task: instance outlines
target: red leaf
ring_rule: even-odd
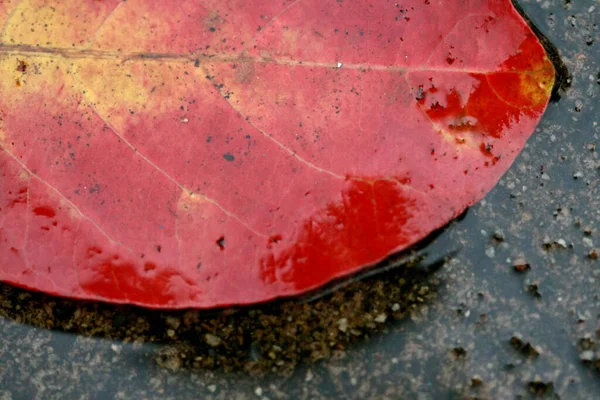
[[[250,303],[301,293],[375,263],[419,241],[483,197],[512,163],[546,108],[555,73],[539,42],[508,0],[383,1],[133,0],[25,0],[0,2],[0,188],[0,280],[58,295],[162,308],[207,307]]]

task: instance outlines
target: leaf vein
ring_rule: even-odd
[[[29,169],[26,164],[13,154],[4,144],[0,143],[0,150],[5,152],[24,170],[32,177],[38,180],[54,192],[62,199],[80,215],[84,219],[88,221],[104,236],[113,244],[118,244],[130,250],[127,246],[111,237],[108,233],[101,228],[98,223],[85,214],[78,208],[76,204],[67,197],[57,188],[41,177]]]
[[[201,193],[195,193],[187,188],[167,172],[161,168],[154,162],[142,153],[129,141],[102,115],[88,98],[84,89],[84,86],[76,75],[76,73],[73,73],[74,81],[80,86],[78,90],[81,94],[83,99],[97,117],[124,143],[139,157],[154,169],[160,173],[174,184],[185,193],[196,194],[202,197],[206,201],[214,205],[228,216],[234,219],[256,235],[265,237],[268,236],[257,231],[239,217],[228,210],[215,200]]]
[[[436,50],[441,46],[448,37],[449,35],[453,33],[456,28],[464,21],[469,18],[475,17],[478,16],[491,16],[490,14],[474,13],[470,13],[465,16],[457,21],[453,27],[444,35],[443,36],[436,46],[432,49],[425,63],[423,64],[428,65],[430,61],[432,56],[434,55]]]
[[[7,17],[6,21],[0,32],[0,40],[1,40],[5,33],[10,21],[11,21],[17,10],[24,1],[25,0],[19,0],[18,2],[10,13]]]
[[[284,144],[276,139],[271,135],[253,123],[251,119],[242,113],[240,109],[233,104],[226,96],[222,88],[217,88],[223,99],[230,105],[232,109],[236,111],[249,125],[259,132],[266,138],[274,143],[279,147],[301,163],[319,172],[327,174],[335,178],[344,180],[346,178],[334,172],[320,167],[314,164],[300,156],[296,152],[289,148]],[[208,74],[208,71],[205,72]]]
[[[99,26],[94,34],[88,44],[88,46],[92,46],[96,41],[99,33],[104,27],[106,24],[111,18],[123,5],[127,3],[127,1],[123,0],[107,15],[103,21]]]
[[[282,57],[278,58],[231,54],[179,53],[162,53],[127,52],[74,48],[40,47],[26,45],[16,45],[0,43],[0,54],[6,54],[13,55],[71,59],[103,59],[127,61],[194,63],[197,59],[204,64],[219,64],[235,62],[241,59],[245,62],[251,61],[257,64],[272,64],[293,67],[320,68],[338,70],[338,62],[332,62],[301,60]],[[548,68],[546,66],[536,70],[522,70],[502,71],[497,69],[491,70],[486,70],[462,68],[422,66],[409,67],[405,66],[359,63],[344,63],[342,69],[365,71],[410,72],[440,72],[474,74],[508,73],[532,75]]]
[[[261,30],[255,34],[255,35],[248,43],[244,48],[240,54],[244,54],[260,36],[264,32],[275,22],[283,15],[296,5],[303,0],[296,0],[287,6],[280,12],[271,18]]]

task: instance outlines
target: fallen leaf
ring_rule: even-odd
[[[0,279],[18,286],[74,298],[136,304],[156,308],[200,308],[252,303],[301,293],[374,264],[420,240],[461,213],[489,191],[514,160],[544,112],[554,80],[554,69],[538,40],[509,1],[373,1],[144,0],[11,0],[0,2],[0,182]]]

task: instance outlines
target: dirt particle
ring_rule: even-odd
[[[375,322],[380,323],[385,323],[387,319],[387,315],[384,313],[382,313],[378,315],[377,316],[374,320]]]
[[[224,159],[229,162],[233,162],[235,159],[235,157],[230,153],[225,153],[223,156]]]
[[[591,362],[595,360],[595,354],[593,351],[589,350],[585,351],[583,351],[579,356],[581,361],[584,362]]]
[[[553,382],[545,382],[538,380],[530,381],[527,386],[530,393],[540,396],[554,394],[554,386]]]
[[[207,344],[212,347],[216,347],[222,344],[222,339],[219,337],[215,335],[208,333],[206,334],[205,335],[205,339]]]
[[[471,380],[471,386],[474,387],[479,387],[483,385],[483,381],[479,375],[475,375]]]
[[[19,72],[24,73],[27,71],[28,63],[23,60],[17,60],[17,66],[16,70]]]
[[[540,353],[538,349],[537,349],[528,342],[524,342],[522,338],[518,335],[514,335],[510,340],[510,344],[514,349],[518,351],[522,354],[529,357],[537,357]]]
[[[467,355],[467,351],[462,347],[456,347],[452,349],[452,352],[453,356],[457,359],[461,359],[466,357]]]
[[[514,261],[513,265],[513,269],[517,272],[522,273],[520,272],[525,272],[531,270],[531,265],[528,263],[523,259],[518,259]]]
[[[498,242],[504,242],[505,238],[505,236],[502,230],[496,230],[493,235],[493,239],[497,241]]]
[[[540,292],[539,293],[539,288],[538,284],[531,284],[527,287],[527,291],[535,297],[537,298],[541,298],[542,296]]]

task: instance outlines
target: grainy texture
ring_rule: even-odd
[[[425,399],[453,398],[457,399],[554,398],[585,400],[600,397],[597,353],[598,349],[600,261],[589,255],[600,246],[599,158],[596,146],[600,144],[600,53],[598,28],[600,5],[596,2],[522,2],[529,16],[558,48],[572,75],[571,87],[550,108],[524,153],[495,190],[426,249],[428,253],[445,254],[460,244],[463,248],[453,259],[430,277],[397,271],[351,285],[335,295],[307,305],[291,302],[241,310],[227,316],[190,313],[159,313],[65,301],[27,293],[4,286],[1,292],[0,349],[0,399],[117,399],[136,398],[159,399],[324,399],[328,398]],[[212,348],[208,343],[207,334],[218,336],[225,343]],[[288,337],[282,329],[305,327]],[[226,341],[240,335],[245,337],[241,345]],[[531,268],[518,272],[515,266],[528,264]],[[326,341],[332,331],[332,347]],[[351,334],[358,327],[360,335]]]

